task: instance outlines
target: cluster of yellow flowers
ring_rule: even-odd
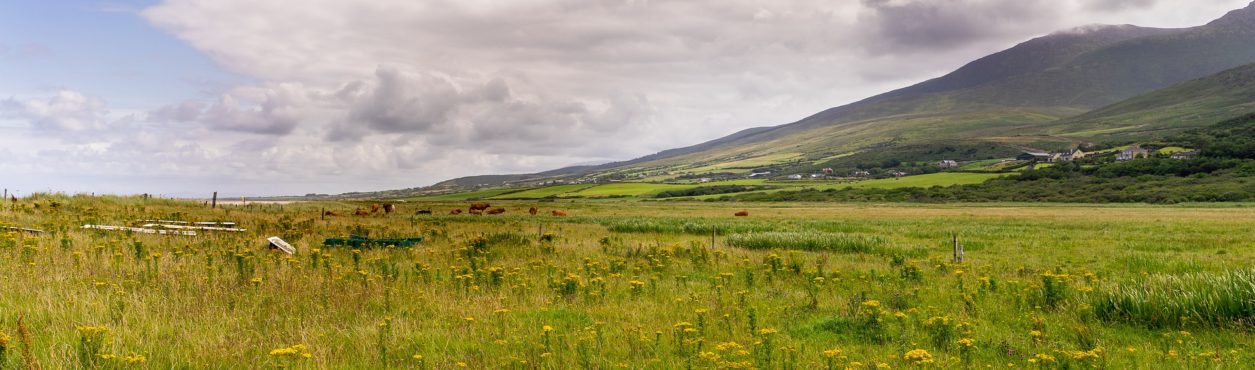
[[[1086,361],[1100,358],[1103,350],[1100,346],[1099,348],[1095,348],[1088,351],[1062,351],[1062,353],[1073,360],[1080,361]]]
[[[270,356],[295,359],[300,358],[309,358],[313,355],[307,351],[307,347],[303,344],[297,344],[290,347],[281,348],[270,351]]]
[[[915,365],[929,364],[934,362],[933,356],[927,351],[923,349],[915,349],[904,353],[903,359],[910,362]]]
[[[1048,354],[1042,353],[1038,353],[1032,358],[1028,359],[1028,362],[1032,364],[1037,364],[1041,363],[1043,364],[1048,363],[1052,363],[1056,361],[1055,357]]]
[[[103,354],[97,355],[102,359],[108,361],[116,361],[124,363],[130,365],[142,364],[147,361],[146,357],[139,354],[131,353],[123,356],[119,356],[114,354]]]
[[[104,326],[78,326],[77,329],[83,340],[89,343],[102,343],[106,338],[109,329]]]

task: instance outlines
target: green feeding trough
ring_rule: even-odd
[[[355,248],[381,247],[392,246],[407,248],[412,247],[422,241],[423,237],[397,238],[380,238],[374,239],[352,234],[347,238],[327,238],[324,242],[324,246],[349,246]]]

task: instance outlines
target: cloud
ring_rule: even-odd
[[[1109,12],[1121,11],[1134,8],[1145,8],[1150,7],[1156,4],[1159,0],[1091,0],[1084,5],[1086,9]]]
[[[1036,0],[1004,1],[1000,0],[862,0],[862,4],[869,10],[860,21],[871,31],[872,41],[864,44],[877,53],[944,50],[992,39],[1001,39],[1003,34],[1024,34],[1027,29],[1038,29],[1040,24],[1054,21],[1063,15],[1066,8],[1059,1]]]
[[[159,122],[194,123],[215,131],[229,131],[268,135],[282,136],[291,133],[301,122],[307,100],[305,91],[301,87],[281,86],[282,87],[253,93],[261,95],[260,104],[244,103],[231,94],[223,94],[216,103],[208,104],[196,101],[186,101],[156,109],[148,113],[149,119]]]
[[[167,105],[125,108],[140,112],[130,121],[114,120],[104,105],[135,99],[72,95],[0,100],[0,116],[29,124],[0,134],[0,144],[17,154],[55,148],[27,161],[52,164],[69,174],[99,176],[118,173],[156,180],[137,185],[176,184],[221,190],[254,186],[268,194],[407,188],[465,175],[545,170],[568,164],[621,160],[715,138],[749,127],[787,123],[828,108],[944,74],[970,61],[1040,35],[1093,23],[1184,26],[1201,24],[1247,2],[1243,0],[1156,1],[1148,0],[862,0],[698,1],[582,0],[389,0],[367,1],[309,0],[298,6],[279,0],[165,0],[136,13],[158,29],[174,36],[248,83],[219,89],[213,96],[168,97]],[[48,170],[24,167],[19,170],[44,174]],[[128,131],[97,130],[121,125]],[[12,160],[0,168],[17,171]],[[1,55],[14,55],[12,44]]]
[[[53,96],[46,98],[19,99],[12,97],[0,101],[0,117],[11,119],[23,120],[29,123],[34,130],[47,132],[82,131],[101,129],[105,126],[105,116],[107,112],[104,102],[100,98],[87,96],[79,92],[71,90],[60,90]]]

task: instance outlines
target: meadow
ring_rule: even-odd
[[[406,202],[390,215],[320,217],[323,208],[346,216],[369,202],[308,202],[205,207],[199,202],[123,197],[40,195],[0,206],[0,225],[43,229],[40,235],[0,230],[0,368],[368,368],[645,369],[1112,368],[1247,368],[1254,362],[1255,294],[1255,210],[1247,204],[1177,206],[980,204],[921,205],[568,201],[490,201],[508,211],[499,216],[448,215],[466,202]],[[200,232],[197,236],[155,235],[80,229],[83,224],[127,225],[147,219],[238,222],[241,233]],[[322,239],[352,234],[386,237],[424,236],[415,248],[323,247]],[[297,248],[295,256],[267,248],[267,236],[280,236]],[[962,263],[953,259],[952,246],[956,236],[966,252]],[[551,217],[550,210],[564,210],[569,217]]]

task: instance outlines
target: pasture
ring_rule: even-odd
[[[329,202],[204,207],[198,202],[120,197],[41,195],[0,206],[0,225],[47,230],[39,235],[0,230],[0,368],[430,368],[832,369],[921,368],[1245,368],[1254,362],[1252,330],[1255,320],[1255,210],[1246,205],[1176,206],[769,204],[649,202],[491,201],[504,215],[447,215],[466,202],[408,202],[389,215],[320,217],[323,208],[347,216],[371,203]],[[237,222],[243,233],[200,231],[197,236],[156,235],[79,229],[82,224],[126,225],[148,219]],[[323,239],[353,234],[374,237],[425,237],[415,248],[323,247]],[[267,248],[268,236],[279,236],[297,248],[294,256]],[[952,258],[955,235],[966,251],[962,263]],[[569,217],[551,217],[550,210],[564,210]]]

